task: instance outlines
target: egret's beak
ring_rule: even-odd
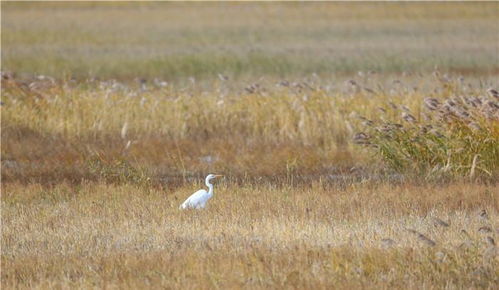
[[[224,175],[214,175],[215,178],[224,177]]]

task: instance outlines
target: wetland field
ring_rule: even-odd
[[[395,288],[426,289],[497,289],[499,282],[499,29],[498,2],[456,3],[275,3],[45,2],[1,2],[1,289],[240,289],[377,289]],[[204,210],[179,210],[179,205],[193,192],[204,187],[204,177],[211,172],[226,176],[214,182],[215,194]]]

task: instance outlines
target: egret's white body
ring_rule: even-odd
[[[180,205],[180,209],[200,209],[205,208],[206,205],[209,199],[212,198],[213,194],[213,184],[210,183],[211,180],[220,177],[222,177],[222,175],[218,175],[210,174],[206,177],[205,182],[206,186],[208,187],[208,192],[204,189],[199,190],[197,191],[188,198]]]

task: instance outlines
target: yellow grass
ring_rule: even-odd
[[[352,137],[361,129],[359,115],[372,119],[381,115],[380,108],[390,109],[390,103],[407,106],[418,119],[422,119],[423,101],[427,96],[441,99],[451,96],[479,96],[487,93],[475,79],[461,81],[454,79],[443,81],[430,75],[405,77],[401,83],[383,80],[379,77],[367,75],[335,83],[319,79],[307,79],[288,83],[264,81],[254,84],[233,84],[221,81],[213,83],[210,87],[170,85],[163,89],[150,84],[143,90],[135,85],[110,81],[76,85],[63,81],[10,79],[3,82],[2,99],[7,109],[2,111],[2,159],[11,162],[2,172],[5,180],[70,180],[94,179],[103,175],[93,171],[114,170],[116,160],[130,164],[148,176],[181,175],[204,174],[208,171],[230,172],[232,176],[287,176],[291,174],[324,174],[348,172],[355,166],[379,168],[379,164],[367,150],[353,144]],[[382,115],[387,121],[399,123],[403,121],[398,111]],[[498,143],[497,129],[487,138]],[[496,168],[488,168],[492,177],[497,175]],[[490,120],[491,128],[497,128],[497,120]],[[496,85],[493,81],[487,81],[490,86]]]
[[[1,289],[69,289],[78,288],[143,289],[331,289],[402,288],[417,289],[468,288],[494,289],[498,286],[499,198],[497,96],[486,91],[498,88],[497,3],[48,3],[2,3],[1,179]],[[209,173],[221,173],[227,177],[215,186],[215,196],[204,211],[179,211],[178,205],[202,185],[202,177]],[[426,98],[464,101],[428,121],[448,139],[431,138],[423,128]],[[354,135],[361,130],[372,136],[355,140],[378,145],[378,151],[354,144]],[[402,123],[395,140],[378,127]],[[468,98],[483,103],[471,109]],[[408,113],[418,122],[404,120]],[[447,180],[445,172],[457,173]]]
[[[328,77],[370,70],[386,73],[429,72],[437,66],[444,71],[486,76],[499,73],[497,49],[497,3],[476,1],[472,3],[266,3],[93,3],[2,3],[2,69],[27,74],[46,74],[58,77],[72,76],[82,79],[90,77],[132,79],[161,77],[170,81],[195,77],[199,80],[214,79],[220,72],[233,78],[298,77],[315,73]]]
[[[498,187],[460,183],[438,187],[430,186],[375,184],[354,184],[341,188],[315,182],[309,187],[277,187],[270,185],[238,186],[222,182],[216,185],[215,196],[204,211],[178,211],[178,205],[200,185],[194,184],[171,190],[145,189],[127,185],[120,186],[86,183],[76,187],[65,184],[49,187],[33,184],[27,186],[14,183],[4,185],[2,201],[3,228],[2,241],[2,286],[6,288],[133,288],[304,288],[370,288],[389,287],[417,289],[426,288],[494,288],[499,274],[497,250],[486,237],[498,240],[499,228],[498,219],[499,201],[496,194]],[[433,246],[409,230],[414,230],[435,242]],[[488,211],[488,220],[479,216],[480,210]],[[437,218],[451,224],[447,228],[437,223]]]

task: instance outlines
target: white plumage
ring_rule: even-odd
[[[203,189],[197,191],[188,198],[181,204],[179,208],[182,209],[200,209],[205,208],[206,205],[208,201],[213,195],[213,185],[209,182],[213,179],[224,176],[222,175],[218,175],[210,174],[205,178],[205,183],[209,190],[207,191]]]

